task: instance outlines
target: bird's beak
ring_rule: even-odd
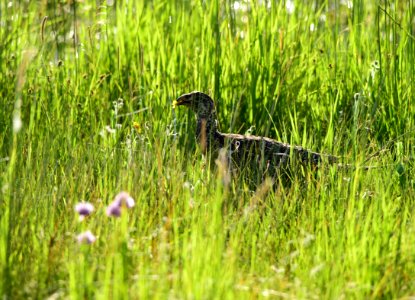
[[[174,108],[178,106],[184,105],[185,106],[190,106],[191,102],[189,98],[185,97],[182,96],[180,97],[173,102],[173,108]]]

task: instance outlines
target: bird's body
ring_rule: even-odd
[[[263,174],[266,172],[273,176],[289,169],[294,164],[309,165],[316,168],[322,161],[335,162],[337,158],[330,155],[323,155],[319,153],[308,150],[298,146],[293,146],[265,137],[225,133],[221,133],[218,129],[215,106],[213,100],[206,94],[199,92],[193,92],[180,96],[174,103],[175,106],[187,106],[195,112],[197,120],[196,137],[204,153],[217,154],[220,149],[226,149],[229,154],[230,159],[229,163],[233,164],[239,168],[259,168]]]

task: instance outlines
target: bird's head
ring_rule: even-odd
[[[179,106],[187,106],[195,112],[199,118],[207,118],[215,112],[215,108],[214,103],[211,97],[206,94],[201,92],[196,91],[190,93],[184,94],[179,97],[174,101],[173,105],[174,107]]]

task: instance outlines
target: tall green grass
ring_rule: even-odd
[[[267,298],[406,298],[415,294],[414,219],[414,126],[415,34],[413,1],[315,1],[305,4],[301,1],[254,2],[216,1],[20,1],[0,2],[0,295],[5,299],[48,298],[191,298],[200,299]],[[222,131],[264,135],[341,157],[342,162],[357,166],[352,168],[324,167],[305,181],[296,179],[288,186],[271,187],[266,182],[252,190],[247,178],[234,178],[229,184],[220,168],[209,168],[216,162],[202,159],[194,139],[195,123],[192,113],[172,109],[171,103],[179,94],[200,89],[215,98]],[[105,216],[106,207],[120,190],[126,190],[136,199],[136,206],[116,219]],[[89,201],[95,205],[95,213],[80,223],[73,207],[80,201]],[[77,245],[76,235],[89,228],[98,238],[93,245]],[[360,165],[375,166],[367,172]]]

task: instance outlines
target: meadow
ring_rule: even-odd
[[[308,1],[159,0],[155,1],[0,1],[0,298],[5,299],[347,299],[409,299],[415,296],[414,144],[415,134],[415,1],[316,0]],[[307,178],[294,178],[290,184],[271,186],[268,180],[252,189],[244,175],[227,181],[227,169],[210,167],[216,163],[203,158],[195,140],[195,115],[184,109],[173,109],[172,103],[178,96],[196,89],[205,92],[215,98],[221,131],[266,136],[339,157],[341,162],[353,167],[324,166]],[[119,218],[106,215],[108,206],[119,192],[127,191],[136,202],[131,209],[123,207]],[[95,210],[81,222],[75,208],[76,204],[89,201]],[[90,230],[97,240],[79,244],[78,234]]]

